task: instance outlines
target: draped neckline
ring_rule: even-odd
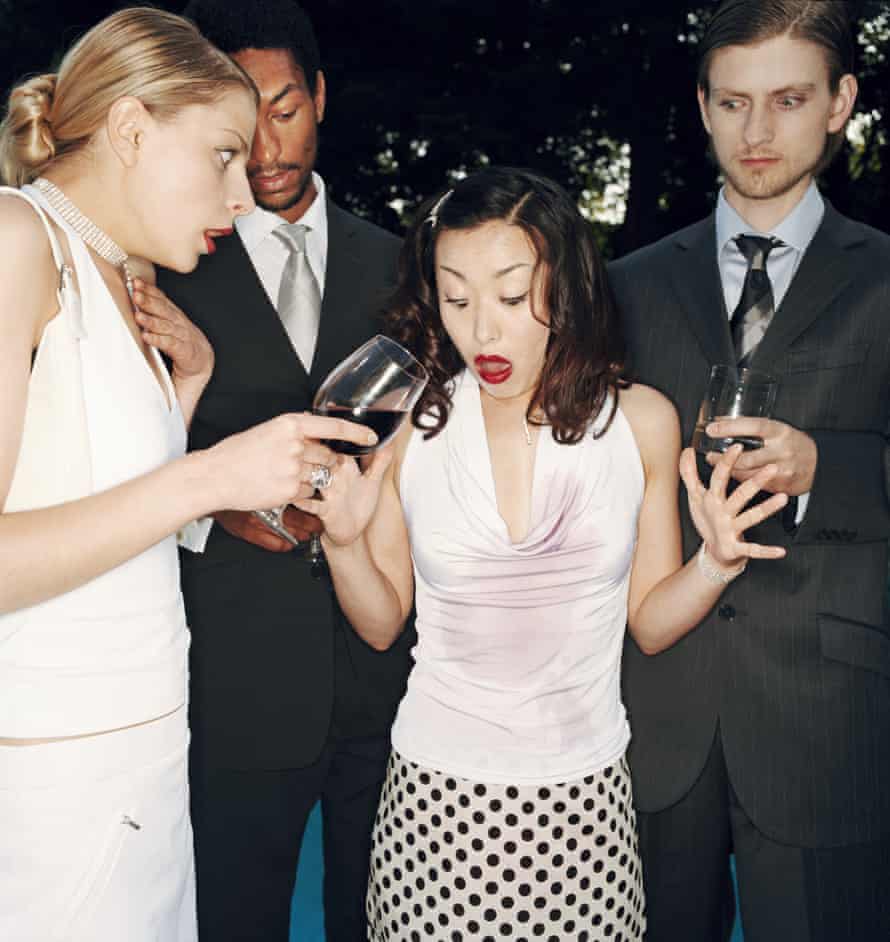
[[[528,532],[516,542],[511,539],[508,526],[498,507],[491,454],[483,415],[479,383],[466,369],[454,379],[453,408],[445,429],[448,458],[448,478],[452,492],[480,528],[480,536],[495,547],[520,555],[533,555],[552,545],[583,480],[580,468],[584,448],[561,445],[554,441],[551,428],[547,425],[541,426],[532,447],[536,449],[533,471]]]

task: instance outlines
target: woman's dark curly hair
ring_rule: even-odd
[[[534,278],[541,278],[550,330],[542,372],[528,409],[530,423],[536,410],[544,415],[556,442],[574,444],[582,439],[613,393],[610,414],[596,434],[603,435],[615,414],[618,387],[624,387],[624,347],[615,307],[591,228],[566,192],[554,182],[525,169],[491,167],[475,173],[423,203],[401,250],[398,287],[386,311],[387,333],[410,350],[429,372],[430,380],[413,412],[413,423],[431,438],[444,428],[451,408],[450,380],[466,366],[443,325],[439,309],[435,270],[435,245],[442,230],[470,230],[495,220],[520,227],[532,242],[538,255]]]

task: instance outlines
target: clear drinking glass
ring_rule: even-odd
[[[718,364],[711,368],[707,390],[701,405],[692,439],[693,448],[701,455],[711,451],[723,453],[734,444],[741,444],[745,450],[752,450],[763,446],[763,440],[757,436],[743,436],[712,438],[705,433],[708,424],[721,418],[750,417],[770,418],[772,414],[778,385],[774,377],[766,373],[729,364]]]
[[[405,348],[385,336],[376,335],[338,364],[324,379],[313,401],[313,413],[343,419],[370,427],[378,434],[378,442],[371,447],[338,440],[324,440],[324,444],[336,452],[356,456],[370,453],[391,441],[418,400],[428,381],[427,371]],[[285,507],[253,512],[277,533],[298,547],[307,547],[288,532],[281,521]],[[315,564],[319,563],[322,551],[319,537],[313,536],[308,545],[307,558]]]

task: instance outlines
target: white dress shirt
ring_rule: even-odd
[[[730,318],[740,300],[747,271],[747,261],[733,239],[740,234],[750,234],[765,237],[774,237],[786,244],[773,248],[765,263],[772,287],[775,311],[779,309],[803,256],[821,224],[826,208],[815,182],[811,182],[804,196],[789,214],[770,232],[762,232],[750,226],[728,202],[722,188],[719,196],[716,211],[716,226],[718,261],[727,314]],[[795,521],[798,525],[803,518],[809,497],[807,493],[798,497]]]
[[[279,215],[257,206],[250,214],[235,219],[235,226],[272,306],[277,308],[278,292],[285,264],[291,254],[286,246],[271,233],[285,221]],[[312,179],[316,189],[316,196],[309,208],[298,221],[309,227],[306,237],[307,260],[318,283],[323,298],[324,292],[328,239],[328,225],[324,183],[319,174],[313,172]],[[204,552],[214,520],[208,516],[193,522],[178,532],[179,545],[193,552]]]

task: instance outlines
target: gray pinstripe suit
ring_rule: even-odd
[[[638,809],[656,813],[675,804],[689,791],[705,766],[718,724],[729,782],[749,819],[769,840],[808,849],[863,843],[890,835],[890,629],[886,591],[890,522],[884,466],[890,422],[890,237],[845,218],[827,204],[825,217],[750,365],[779,377],[775,417],[809,433],[819,446],[818,468],[805,516],[796,532],[788,533],[776,518],[749,532],[750,539],[788,547],[787,559],[779,562],[753,561],[700,626],[671,649],[655,657],[644,657],[631,640],[626,643],[623,684],[633,735],[630,757]],[[663,391],[679,410],[685,442],[689,442],[711,364],[734,360],[717,262],[714,216],[610,265],[610,278],[622,314],[634,377]],[[682,497],[685,557],[693,552],[699,543]]]

